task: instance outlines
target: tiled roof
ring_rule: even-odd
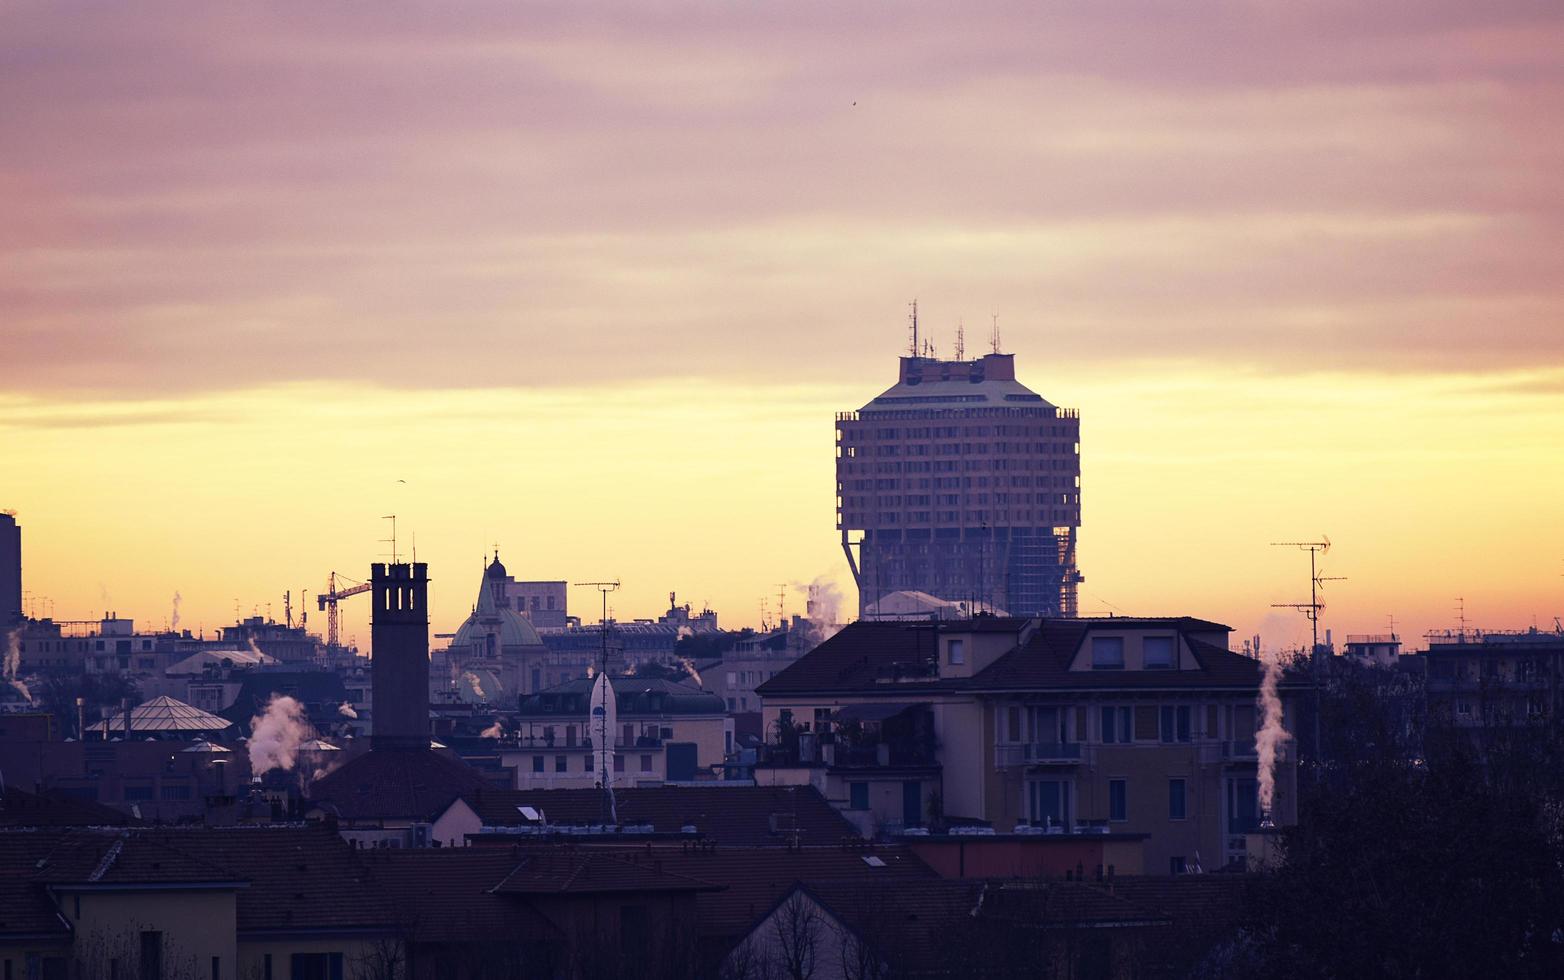
[[[847,627],[758,688],[761,697],[821,693],[873,693],[902,702],[940,691],[986,691],[1069,689],[1163,689],[1256,688],[1261,672],[1257,662],[1197,638],[1193,635],[1228,631],[1228,626],[1189,617],[1115,618],[1041,620],[1024,645],[1008,651],[972,678],[938,678],[934,671],[939,632],[976,631],[1021,633],[1027,621],[1013,618],[984,619],[956,624],[858,622]],[[1069,671],[1069,664],[1089,632],[1095,628],[1127,629],[1146,628],[1178,630],[1190,645],[1200,670]]]
[[[1039,689],[1201,689],[1217,687],[1257,689],[1263,669],[1256,660],[1186,636],[1200,670],[1148,670],[1070,671],[1069,666],[1087,633],[1087,626],[1077,621],[1048,621],[1032,636],[1027,644],[1006,654],[971,679],[969,687],[976,690]]]
[[[520,860],[511,848],[373,849],[360,855],[376,881],[385,888],[398,910],[404,927],[420,942],[454,942],[490,939],[502,935],[512,940],[519,934],[533,938],[556,931],[545,918],[516,898],[497,893],[493,890],[515,870]]]
[[[439,816],[457,797],[474,795],[486,785],[480,772],[460,760],[436,751],[402,751],[372,750],[354,758],[314,782],[309,789],[311,800],[320,805],[330,804],[330,810],[343,820],[405,819],[426,820]]]
[[[875,687],[880,676],[897,664],[920,665],[937,656],[937,639],[935,626],[925,623],[886,623],[861,621],[849,625],[758,687],[757,691],[763,698],[782,694]],[[903,701],[909,696],[908,690],[926,686],[938,686],[939,682],[931,679],[929,684],[910,682],[879,686]]]
[[[661,856],[650,852],[644,855],[631,849],[617,851],[542,845],[515,849],[520,858],[513,871],[492,889],[496,894],[537,896],[560,895],[587,895],[634,892],[713,892],[721,890],[721,886],[664,869]]]
[[[856,828],[813,787],[733,786],[664,786],[626,788],[615,790],[616,811],[621,824],[651,825],[656,833],[677,834],[692,825],[698,835],[726,846],[752,847],[783,845],[796,838],[804,844],[836,844],[846,837],[857,837]],[[556,790],[485,791],[466,798],[487,826],[510,826],[525,823],[518,808],[526,805],[540,810],[551,825],[586,825],[602,823],[602,793],[595,789],[560,789]]]
[[[721,942],[736,941],[798,882],[848,879],[901,881],[936,878],[935,873],[906,848],[892,845],[870,849],[835,847],[768,848],[688,847],[667,844],[623,849],[655,856],[664,871],[724,887],[722,891],[701,893],[697,896],[698,930],[704,938]],[[873,868],[863,858],[873,855],[884,864]]]
[[[0,799],[0,827],[47,827],[120,826],[133,823],[133,819],[122,811],[99,803],[49,794],[35,794],[8,785]]]
[[[947,879],[875,882],[862,876],[853,880],[809,881],[798,886],[899,973],[929,972],[944,975],[973,966],[958,959],[980,952],[990,938],[1029,929],[1046,930],[1079,927],[1130,927],[1168,924],[1166,917],[1148,913],[1104,889],[1076,882],[1038,882],[1009,880]]]
[[[22,932],[48,925],[47,886],[232,884],[235,888],[239,931],[313,930],[389,928],[395,921],[394,909],[382,889],[375,887],[353,850],[338,835],[323,827],[269,826],[263,827],[82,829],[62,831],[0,831],[0,932]],[[354,895],[351,903],[340,900],[345,893]]]
[[[725,712],[725,703],[721,697],[697,687],[660,678],[620,676],[609,678],[615,694],[618,717],[676,714],[707,714],[720,715]],[[519,709],[521,718],[561,719],[570,720],[567,716],[576,715],[584,720],[588,713],[588,702],[595,683],[593,678],[582,677],[573,679],[522,699]]]

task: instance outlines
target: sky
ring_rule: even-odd
[[[1324,623],[1340,634],[1453,628],[1459,614],[1489,629],[1549,625],[1564,608],[1564,15],[1556,3],[726,3],[270,5],[11,3],[0,9],[0,508],[15,508],[25,529],[27,588],[73,620],[111,610],[162,626],[180,593],[182,626],[211,629],[242,611],[282,616],[282,592],[318,591],[332,569],[358,580],[383,552],[389,513],[431,566],[434,631],[452,632],[473,601],[484,554],[495,547],[517,577],[622,581],[617,616],[657,615],[670,592],[744,626],[818,577],[849,584],[834,525],[832,419],[893,383],[911,298],[945,354],[959,322],[979,349],[994,315],[1025,383],[1083,416],[1082,611],[1205,615],[1278,647],[1306,641],[1307,622],[1270,604],[1306,601],[1308,557],[1269,542],[1331,537]],[[367,607],[346,602],[345,632],[368,644]],[[577,589],[571,610],[593,619],[597,593]]]

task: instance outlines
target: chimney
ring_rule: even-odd
[[[372,682],[374,707],[372,749],[381,750],[428,751],[431,736],[428,699],[429,649],[426,563],[375,563],[371,565],[372,601]]]

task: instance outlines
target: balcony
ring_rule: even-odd
[[[1082,747],[1080,743],[1000,743],[995,745],[995,766],[1000,769],[1036,765],[1076,765],[1082,761]]]

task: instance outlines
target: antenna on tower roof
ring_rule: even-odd
[[[910,335],[909,352],[910,356],[915,358],[919,356],[918,329],[918,317],[917,302],[916,298],[911,301],[909,318],[910,326]]]
[[[954,352],[956,361],[960,361],[964,360],[965,351],[964,330],[964,322],[958,318],[958,325],[956,336]]]
[[[991,333],[991,352],[998,355],[1001,351],[1001,336],[998,321],[998,315],[997,312],[991,315],[992,328]]]

